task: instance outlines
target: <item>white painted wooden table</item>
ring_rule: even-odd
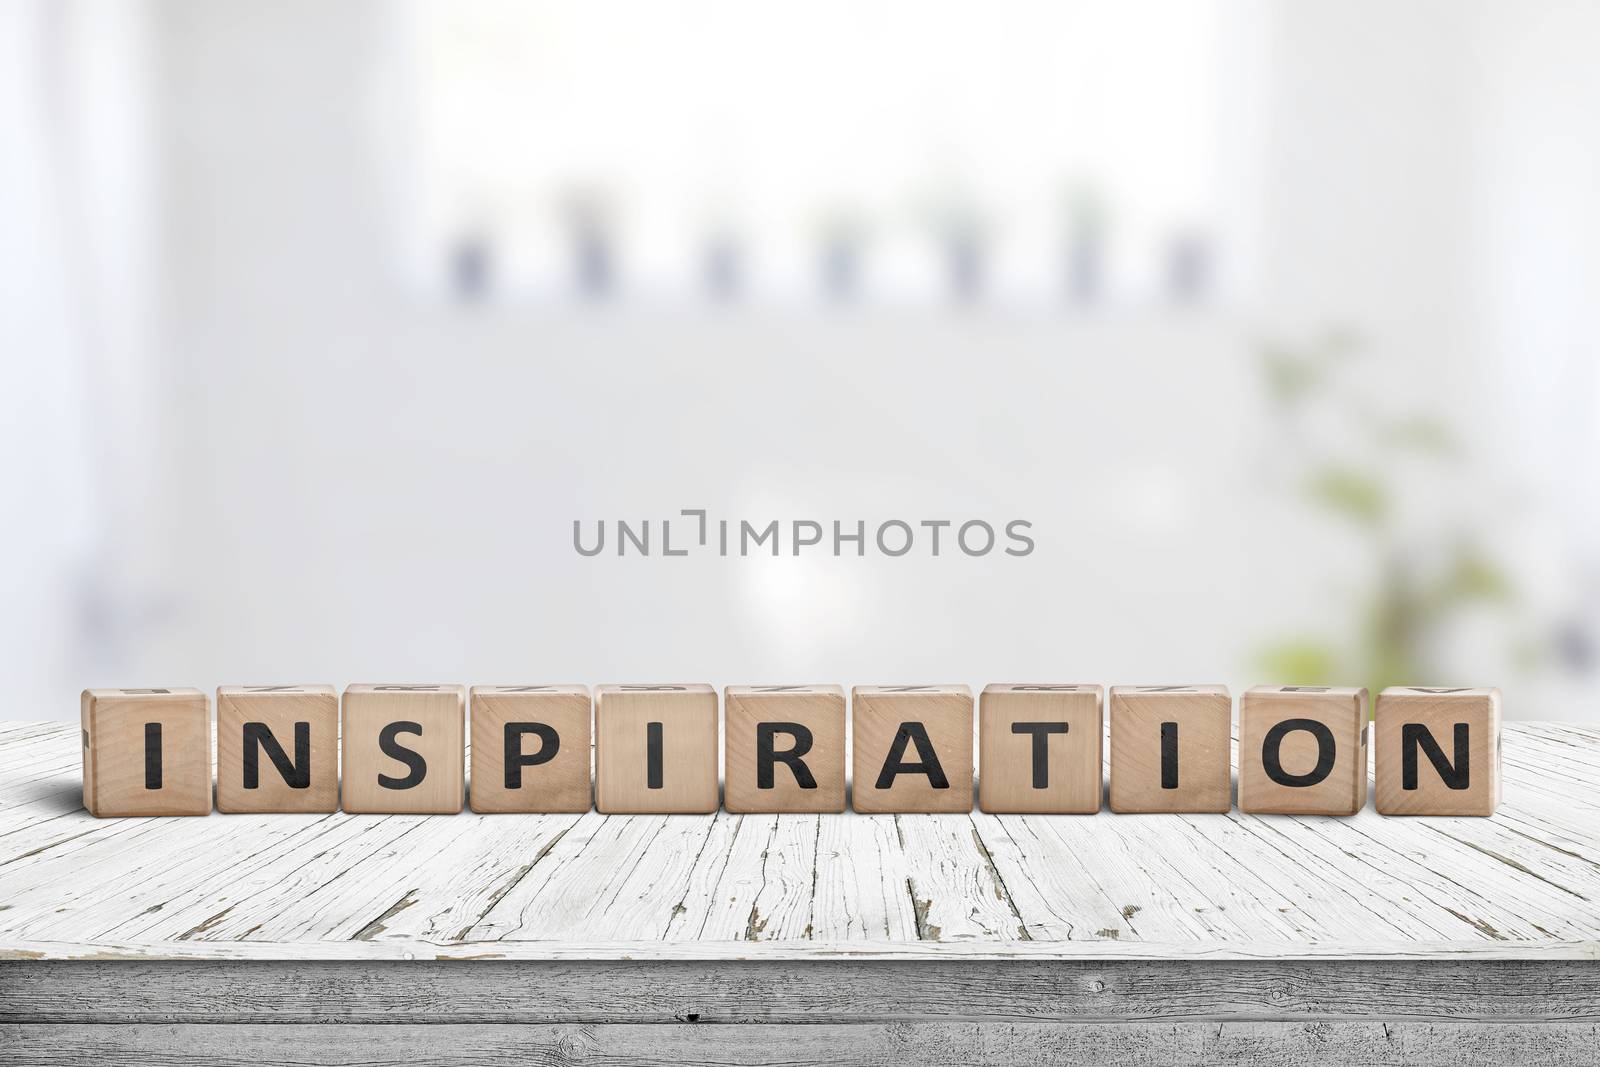
[[[76,724],[0,724],[0,1063],[122,1063],[483,1064],[504,1062],[931,1063],[1600,1063],[1600,728],[1554,724],[1511,724],[1505,740],[1506,802],[1494,819],[1174,816],[537,816],[263,816],[95,821],[82,810]]]

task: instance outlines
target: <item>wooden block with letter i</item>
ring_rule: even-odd
[[[191,815],[208,815],[212,807],[210,709],[206,694],[195,688],[86,689],[80,698],[84,808],[97,817]]]
[[[982,691],[979,704],[979,754],[978,807],[990,813],[1095,813],[1102,804],[1102,688],[1095,684],[991,684]]]
[[[1230,761],[1232,704],[1228,689],[1219,685],[1164,685],[1156,686],[1113,686],[1109,695],[1110,767],[1109,806],[1116,813],[1178,813],[1227,812],[1231,805]]]
[[[473,686],[470,691],[471,751],[470,807],[480,813],[539,812],[588,812],[591,807],[591,696],[584,685]]]
[[[342,808],[351,813],[457,813],[463,808],[465,771],[464,689],[458,685],[365,684],[348,686],[342,700]]]
[[[725,740],[726,809],[735,813],[843,812],[845,805],[845,697],[838,685],[771,685],[767,686],[728,686],[724,695],[726,727]]]
[[[1378,695],[1375,713],[1375,754],[1376,806],[1379,813],[1402,815],[1489,816],[1498,808],[1501,788],[1501,696],[1497,688],[1388,687]]]
[[[658,685],[601,685],[595,692],[595,807],[602,813],[710,813],[718,808],[718,703],[716,690],[705,684],[666,684]]]
[[[224,812],[333,812],[339,807],[338,731],[339,709],[337,690],[327,685],[220,686],[217,691],[217,808]]]
[[[973,697],[966,685],[857,686],[852,691],[853,761],[853,810],[864,813],[970,812],[973,799]]]
[[[1368,773],[1368,728],[1367,689],[1358,687],[1314,686],[1257,686],[1241,695],[1239,714],[1239,810],[1252,813],[1353,815],[1366,804]]]

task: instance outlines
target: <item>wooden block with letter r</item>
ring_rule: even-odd
[[[860,813],[970,812],[973,801],[973,696],[966,685],[906,685],[902,686],[858,686],[852,689],[853,765],[852,806]]]
[[[86,810],[95,817],[206,815],[212,810],[210,707],[205,693],[192,687],[100,689],[83,690],[80,707],[83,768],[83,800]]]
[[[1240,811],[1254,813],[1352,815],[1366,804],[1369,759],[1367,689],[1355,686],[1255,686],[1241,696],[1239,714],[1239,774],[1238,799]]]
[[[462,686],[443,684],[365,684],[347,686],[342,700],[342,808],[351,813],[457,813],[463,808],[465,771],[465,694]]]
[[[1497,809],[1501,790],[1501,697],[1498,688],[1387,687],[1378,696],[1375,713],[1375,754],[1376,806],[1379,813],[1399,815],[1489,816]]]
[[[988,813],[1091,813],[1099,811],[1102,803],[1102,688],[1095,684],[990,684],[982,691],[979,704],[979,754],[978,807]]]
[[[715,688],[702,684],[661,684],[653,685],[601,685],[595,692],[595,806],[601,813],[710,813],[718,808],[718,700]]]
[[[537,812],[587,812],[592,808],[591,774],[592,703],[588,687],[581,685],[473,686],[470,691],[471,751],[470,807],[480,813]]]
[[[725,720],[725,807],[732,813],[842,812],[845,807],[845,764],[846,710],[843,689],[836,685],[727,686],[724,695]]]
[[[337,691],[329,685],[220,686],[217,691],[217,808],[223,812],[332,812],[339,808],[338,728],[339,708]]]
[[[1231,805],[1231,752],[1232,701],[1227,688],[1219,685],[1160,685],[1156,686],[1113,686],[1109,695],[1110,767],[1109,806],[1118,813],[1184,813],[1227,812]]]

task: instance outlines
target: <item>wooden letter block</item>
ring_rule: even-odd
[[[181,815],[207,815],[211,812],[210,709],[206,694],[195,688],[151,688],[143,689],[86,689],[81,696],[84,807],[95,817]]]
[[[591,807],[591,697],[586,685],[473,686],[470,691],[471,753],[470,807],[477,813],[544,812],[588,812]]]
[[[266,686],[224,686],[217,689],[217,808],[224,812],[333,812],[339,807],[338,731],[339,707],[336,689],[323,685],[270,685]]]
[[[925,686],[857,686],[852,691],[853,753],[853,808],[859,813],[969,812],[972,807],[973,777],[973,696],[965,685],[929,685]]]
[[[980,695],[978,804],[981,811],[993,813],[1094,813],[1100,810],[1102,799],[1102,688],[1094,684],[991,684]]]
[[[1376,808],[1382,814],[1410,815],[1489,816],[1498,808],[1501,788],[1501,697],[1497,688],[1452,688],[1386,687],[1378,696],[1375,714],[1375,754]]]
[[[1118,813],[1188,813],[1229,811],[1231,803],[1230,755],[1232,703],[1227,688],[1217,685],[1189,685],[1181,686],[1114,686],[1110,694],[1110,808]]]
[[[603,685],[596,690],[595,719],[596,808],[603,813],[710,813],[718,808],[718,703],[716,690],[705,684],[672,684],[668,685]]]
[[[465,701],[463,688],[458,685],[350,685],[343,695],[342,774],[342,807],[351,813],[457,813],[463,808],[465,752],[464,735]]]
[[[778,685],[770,686],[729,686],[725,691],[725,808],[735,813],[843,812],[845,805],[845,701],[842,688],[835,685]]]
[[[1368,773],[1368,729],[1367,694],[1366,688],[1315,686],[1256,686],[1240,696],[1239,810],[1254,813],[1349,815],[1357,813],[1366,804]]]

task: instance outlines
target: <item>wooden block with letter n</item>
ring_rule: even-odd
[[[208,815],[212,807],[210,708],[206,695],[196,688],[87,689],[81,694],[81,713],[84,807],[95,817],[190,815]]]
[[[923,686],[858,686],[852,689],[853,763],[853,809],[862,813],[970,812],[973,801],[973,696],[966,685],[927,685]]]
[[[592,805],[590,768],[592,703],[588,688],[582,685],[473,686],[470,691],[471,753],[470,807],[477,813],[544,812],[588,812]]]
[[[223,812],[332,812],[339,808],[338,728],[339,708],[337,691],[328,685],[265,685],[261,686],[222,686],[217,689],[217,808]]]
[[[1109,695],[1110,767],[1109,806],[1118,813],[1180,813],[1227,812],[1231,805],[1230,761],[1232,702],[1227,688],[1219,685],[1162,685],[1158,686],[1113,686]]]
[[[1353,815],[1366,804],[1368,773],[1368,728],[1367,689],[1358,687],[1312,686],[1257,686],[1241,695],[1239,714],[1239,810],[1252,813]]]
[[[1102,804],[1102,688],[1095,684],[991,684],[981,692],[979,708],[979,757],[978,804],[981,811],[992,813],[1095,813]]]
[[[601,685],[595,692],[595,793],[597,809],[603,813],[711,813],[719,806],[718,773],[718,703],[716,689],[704,684],[667,684],[659,685]]]
[[[353,813],[457,813],[463,808],[465,771],[464,688],[458,685],[363,684],[346,687],[342,703],[342,808]]]
[[[1378,695],[1375,713],[1375,769],[1377,810],[1385,815],[1491,816],[1499,805],[1501,786],[1501,698],[1498,688],[1388,687]]]
[[[773,685],[769,686],[728,686],[724,693],[726,809],[735,813],[843,812],[845,805],[845,697],[838,685]]]

